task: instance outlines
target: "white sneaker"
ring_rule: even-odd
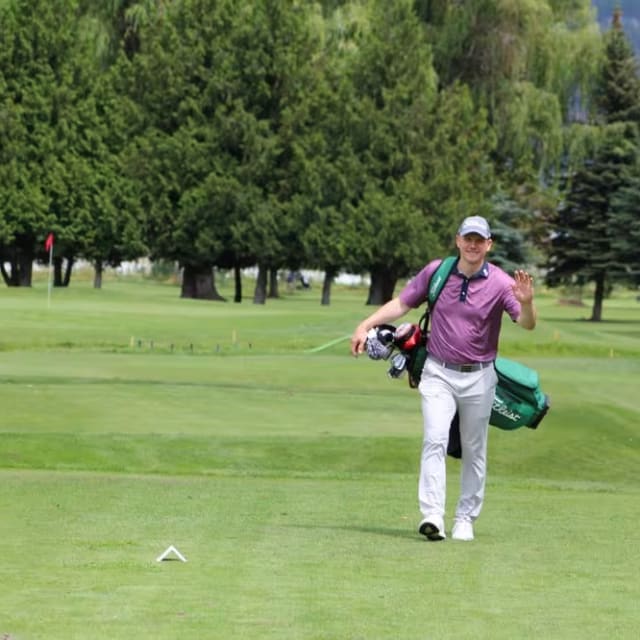
[[[474,535],[473,526],[471,522],[467,520],[456,520],[453,527],[452,532],[452,539],[457,540],[466,541],[470,541],[474,539]]]
[[[425,536],[429,541],[437,541],[444,540],[446,536],[442,517],[436,516],[430,516],[423,519],[420,524],[418,529],[419,533]]]

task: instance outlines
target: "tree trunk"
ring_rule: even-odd
[[[181,290],[181,297],[184,298],[214,300],[225,300],[216,290],[213,269],[211,265],[195,265],[189,264],[184,266]]]
[[[6,271],[4,260],[0,257],[0,271],[2,275],[4,281],[7,286],[11,286],[11,275],[10,273]]]
[[[32,283],[32,278],[33,256],[32,254],[27,255],[25,254],[21,254],[19,262],[20,262],[19,277],[19,286],[24,287],[31,287]]]
[[[269,281],[268,298],[279,298],[278,274],[278,270],[275,268],[270,268],[268,273]]]
[[[265,304],[266,300],[267,279],[268,275],[266,267],[259,265],[258,270],[258,274],[254,293],[253,304]]]
[[[19,286],[24,287],[31,287],[32,283],[32,278],[33,256],[32,254],[21,253],[19,257],[19,271],[18,276]]]
[[[324,276],[321,297],[321,305],[330,306],[331,291],[331,287],[336,274],[336,270],[332,268],[326,268]]]
[[[75,259],[72,257],[68,257],[66,260],[64,276],[63,277],[63,286],[67,287],[69,286],[72,273],[73,263],[74,265]]]
[[[54,287],[61,287],[63,282],[62,275],[62,270],[63,256],[54,256],[52,260],[53,270],[53,283],[52,283]]]
[[[602,313],[603,301],[605,290],[605,282],[606,276],[604,271],[600,271],[595,278],[595,284],[594,301],[590,321],[599,322],[602,320]]]
[[[68,287],[70,281],[72,269],[75,259],[62,256],[55,256],[52,261],[53,265],[53,287]]]
[[[102,260],[96,260],[94,264],[94,280],[93,285],[94,289],[101,289],[102,285],[103,267]]]
[[[33,253],[21,250],[20,247],[13,247],[9,256],[3,256],[1,259],[2,265],[0,269],[4,280],[8,287],[31,287],[32,283],[32,273]],[[7,272],[3,262],[9,262],[11,271]]]
[[[233,269],[234,273],[234,302],[239,303],[242,301],[242,281],[241,270],[239,266],[235,265]]]
[[[384,267],[375,267],[370,270],[371,280],[368,298],[366,304],[379,306],[387,302],[392,299],[397,279],[394,272]]]

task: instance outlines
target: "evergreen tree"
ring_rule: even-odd
[[[640,217],[638,213],[640,209],[640,157],[636,157],[636,164],[631,168],[631,174],[625,185],[614,194],[611,204],[611,225],[612,247],[615,257],[615,261],[611,266],[612,275],[616,280],[640,285]]]
[[[491,262],[499,266],[506,271],[511,273],[529,262],[529,251],[522,228],[527,228],[528,219],[532,217],[531,212],[521,207],[504,192],[498,191],[491,200],[491,212],[488,217],[490,221],[493,241],[491,252]]]
[[[306,119],[316,124],[297,139],[295,163],[298,183],[295,205],[299,210],[304,265],[324,271],[320,304],[329,305],[333,280],[349,262],[351,248],[357,243],[358,233],[350,214],[354,188],[360,181],[359,160],[354,149],[354,141],[351,135],[354,122],[355,98],[353,85],[346,80],[345,71],[355,53],[344,38],[343,25],[329,20],[325,31],[323,52],[316,65],[314,83],[314,97],[306,102],[307,108]],[[289,267],[298,268],[303,265],[292,263]]]
[[[250,179],[259,192],[259,200],[237,227],[243,229],[242,235],[248,239],[259,269],[253,302],[262,305],[268,297],[277,297],[277,269],[299,263],[303,258],[304,250],[301,238],[303,230],[300,203],[301,172],[305,172],[309,158],[302,141],[320,127],[312,118],[315,100],[323,84],[319,68],[320,44],[318,30],[314,28],[315,6],[302,2],[283,3],[278,0],[259,0],[248,5],[242,14],[234,44],[238,59],[240,99],[244,109],[263,127],[259,142],[263,150],[260,163],[251,163]]]
[[[34,259],[46,260],[43,240],[49,231],[55,231],[54,286],[68,286],[74,261],[81,256],[96,265],[95,285],[99,286],[103,264],[116,265],[122,260],[138,257],[146,251],[140,237],[140,221],[136,214],[138,196],[134,184],[123,175],[120,156],[131,132],[127,102],[117,92],[113,76],[102,71],[97,63],[93,43],[82,35],[86,23],[76,0],[34,1],[17,0],[4,6],[0,19],[0,99],[5,117],[0,120],[0,184],[7,204],[0,214],[4,221],[4,238],[0,238],[3,276],[8,284],[29,286],[31,282],[31,265]],[[4,269],[4,261],[11,263],[10,272]]]
[[[425,247],[429,246],[431,220],[422,206],[425,166],[429,159],[424,145],[432,132],[430,128],[437,99],[436,80],[431,63],[431,51],[409,2],[405,1],[390,4],[379,0],[373,0],[368,22],[356,36],[357,55],[353,57],[348,76],[355,95],[354,114],[350,135],[352,148],[358,161],[357,178],[353,185],[349,213],[353,227],[358,230],[351,248],[350,267],[353,272],[369,271],[371,282],[367,304],[381,305],[392,297],[397,280],[415,270],[424,260]]]
[[[254,297],[256,303],[266,302],[269,275],[271,279],[270,295],[277,295],[275,275],[277,269],[303,259],[298,205],[294,202],[300,186],[299,174],[305,165],[302,139],[315,124],[309,117],[309,104],[315,93],[315,67],[319,43],[312,27],[313,14],[307,3],[284,3],[267,0],[241,4],[228,0],[213,4],[207,0],[188,0],[168,6],[165,19],[141,29],[142,51],[133,57],[134,78],[129,89],[147,116],[148,128],[138,143],[137,161],[133,156],[130,168],[144,184],[144,207],[148,214],[148,240],[153,256],[179,262],[183,269],[182,297],[220,299],[214,283],[213,267],[234,268],[257,264],[260,270]]]
[[[74,174],[76,162],[65,155],[72,144],[73,130],[83,106],[87,88],[88,62],[83,42],[77,38],[78,25],[76,0],[32,1],[19,0],[0,5],[0,112],[0,187],[3,193],[3,206],[1,211],[3,235],[0,239],[0,267],[5,283],[14,286],[31,286],[33,259],[45,257],[43,241],[49,231],[56,231],[56,248],[62,248],[66,239],[72,239],[77,226],[68,228],[58,216],[63,206],[67,215],[74,219],[84,214],[67,197],[71,192],[69,177]],[[5,263],[10,263],[10,271],[5,270]]]
[[[144,114],[147,126],[128,152],[126,172],[140,182],[143,195],[141,202],[146,218],[145,234],[151,257],[178,263],[183,270],[181,296],[189,298],[222,299],[215,286],[213,269],[219,257],[231,247],[230,234],[237,215],[247,213],[245,207],[255,190],[250,179],[245,184],[233,169],[242,157],[253,157],[254,147],[250,142],[258,137],[255,120],[240,110],[232,74],[236,71],[230,39],[234,30],[237,11],[231,2],[219,2],[213,9],[207,0],[186,0],[168,7],[165,20],[151,23],[142,28],[139,35],[145,47],[129,63],[127,94],[134,100]]]
[[[552,286],[564,283],[577,282],[581,284],[594,281],[595,287],[591,321],[601,321],[603,301],[611,280],[619,270],[619,224],[615,222],[616,211],[611,204],[620,190],[627,186],[630,176],[629,172],[636,164],[638,139],[635,125],[628,123],[614,123],[603,128],[601,141],[593,158],[587,160],[573,178],[566,200],[559,212],[556,229],[552,239],[548,267],[547,282]]]
[[[605,58],[596,95],[598,113],[605,123],[631,121],[640,124],[640,81],[638,63],[631,45],[622,27],[621,9],[615,8],[611,29],[605,35]]]

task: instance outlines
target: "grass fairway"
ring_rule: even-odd
[[[505,325],[501,353],[537,368],[553,407],[538,430],[491,431],[487,497],[473,543],[427,543],[417,535],[417,472],[421,433],[418,396],[404,381],[385,377],[385,364],[349,357],[345,338],[366,312],[364,290],[335,287],[331,307],[320,306],[318,289],[298,291],[261,305],[180,300],[176,287],[146,281],[112,279],[98,292],[79,279],[67,290],[55,290],[48,309],[45,285],[0,291],[3,320],[0,347],[0,517],[3,550],[0,589],[0,638],[11,640],[215,639],[370,640],[552,638],[636,638],[639,623],[640,421],[640,304],[623,292],[606,302],[604,323],[584,322],[590,309],[558,306],[554,295],[539,296],[539,326],[533,334]],[[448,526],[457,497],[459,461],[448,462]],[[189,562],[155,560],[172,543]]]

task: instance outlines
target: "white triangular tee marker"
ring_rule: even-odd
[[[187,562],[187,560],[178,550],[174,545],[170,545],[155,561],[160,562],[169,559],[170,554],[174,554],[179,560],[183,562]]]

